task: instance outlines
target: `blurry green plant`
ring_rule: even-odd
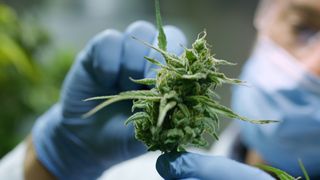
[[[50,46],[51,42],[48,32],[34,21],[23,19],[18,17],[14,10],[5,5],[0,3],[0,100],[0,158],[6,153],[14,147],[30,129],[23,127],[29,124],[35,119],[36,115],[41,113],[58,99],[60,85],[65,75],[71,64],[73,53],[65,50],[56,50],[48,55],[45,53],[48,48],[54,49]]]

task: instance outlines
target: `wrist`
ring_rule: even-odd
[[[39,161],[36,153],[32,143],[32,138],[30,137],[28,137],[26,141],[27,146],[26,155],[24,161],[24,179],[28,180],[37,179],[43,179],[50,180],[55,179],[55,178],[41,162]]]
[[[246,164],[254,166],[258,164],[265,164],[265,162],[259,153],[253,150],[249,150],[246,155],[245,160],[245,162]]]

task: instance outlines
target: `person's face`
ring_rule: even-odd
[[[265,26],[258,28],[258,34],[265,34],[274,40],[274,41],[285,49],[299,60],[312,72],[315,74],[320,75],[320,0],[270,0],[268,1],[273,1],[269,8],[265,13],[260,14],[259,21],[266,21]]]

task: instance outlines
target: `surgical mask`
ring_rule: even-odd
[[[298,158],[302,160],[308,172],[312,176],[320,176],[320,79],[303,68],[302,64],[289,53],[267,37],[263,36],[258,38],[255,48],[251,57],[244,67],[241,79],[247,82],[248,87],[239,86],[234,88],[232,104],[234,110],[238,113],[249,118],[256,119],[268,119],[279,120],[279,123],[264,125],[258,125],[241,122],[241,134],[243,142],[251,149],[256,150],[266,162],[275,167],[282,169],[295,176],[301,176],[302,172],[298,164]]]

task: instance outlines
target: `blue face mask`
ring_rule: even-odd
[[[251,57],[244,67],[241,79],[247,82],[249,87],[242,86],[234,88],[232,104],[234,110],[241,115],[245,116],[252,119],[269,119],[278,120],[281,122],[268,125],[257,125],[241,122],[241,128],[243,142],[250,148],[255,150],[260,153],[264,160],[271,165],[286,171],[295,176],[301,176],[302,172],[298,164],[298,158],[302,160],[308,172],[312,176],[320,176],[320,78],[308,73],[299,62],[290,54],[266,37],[260,37],[257,42],[256,47]]]

